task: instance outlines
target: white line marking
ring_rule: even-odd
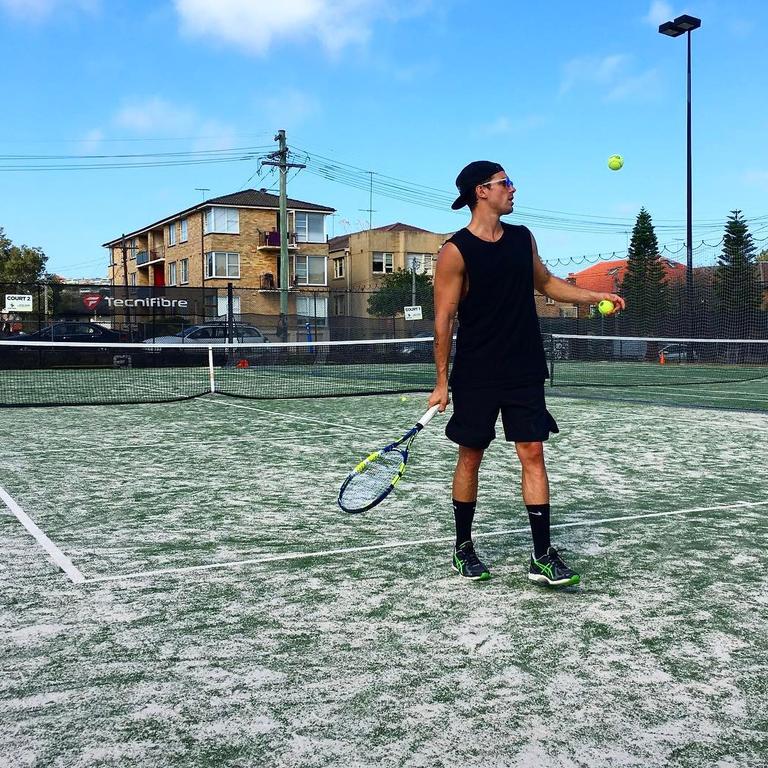
[[[358,547],[325,550],[316,552],[269,556],[245,560],[207,564],[203,565],[145,571],[121,575],[89,578],[85,583],[90,584],[112,582],[145,578],[175,573],[185,573],[239,567],[274,562],[297,560],[389,549],[412,547],[421,545],[454,541],[454,536],[396,542]],[[739,501],[731,504],[675,510],[667,512],[652,513],[559,524],[553,524],[551,528],[583,527],[600,525],[615,522],[720,510],[768,505],[768,501],[758,502]],[[475,538],[486,538],[530,531],[528,527],[510,529],[477,534]]]
[[[73,583],[80,584],[86,581],[82,574],[71,561],[45,534],[4,489],[0,486],[0,498],[19,521],[38,543],[49,555],[53,561],[70,579]]]

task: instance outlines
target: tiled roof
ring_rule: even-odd
[[[397,222],[379,227],[372,228],[371,232],[407,232],[433,234],[438,234],[422,228],[400,222]],[[349,247],[349,243],[351,235],[361,234],[370,230],[366,229],[334,237],[329,239],[329,251],[338,251]]]
[[[279,210],[279,196],[269,193],[264,189],[249,189],[209,199],[204,202],[170,215],[151,224],[125,234],[125,238],[130,238],[170,222],[214,205],[240,207],[265,208]],[[288,209],[304,211],[314,211],[326,213],[333,213],[336,209],[318,204],[287,198],[287,205]],[[102,244],[105,248],[120,244],[122,236]]]
[[[600,292],[614,292],[620,287],[627,269],[627,259],[620,259],[598,263],[578,272],[569,274],[567,279],[579,287]],[[684,280],[686,268],[683,264],[666,259],[662,259],[668,282]]]
[[[214,205],[279,209],[279,196],[263,190],[248,189],[210,199],[205,202],[206,206]],[[318,204],[287,198],[287,205],[289,209],[316,211],[333,213],[336,209]]]

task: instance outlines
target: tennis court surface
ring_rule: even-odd
[[[546,446],[553,491],[553,540],[583,576],[583,586],[566,592],[544,590],[526,581],[529,536],[513,448],[497,440],[483,463],[476,529],[478,550],[493,570],[490,582],[468,584],[451,572],[450,480],[456,453],[443,434],[445,416],[438,416],[416,441],[406,477],[391,498],[364,516],[344,515],[335,504],[338,485],[352,466],[370,450],[400,435],[425,409],[425,395],[255,401],[211,395],[180,402],[89,407],[0,409],[4,454],[0,475],[0,573],[5,674],[0,678],[0,765],[19,766],[623,766],[760,766],[768,764],[765,643],[768,624],[768,478],[768,415],[764,408],[729,411],[574,398],[555,386],[547,395],[562,432]],[[765,383],[749,400],[765,402]]]

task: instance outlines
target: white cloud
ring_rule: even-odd
[[[573,59],[565,64],[560,89],[561,95],[580,87],[587,86],[598,87],[605,101],[619,101],[631,98],[647,100],[658,92],[660,77],[658,70],[652,69],[636,74],[631,72],[631,58],[623,53],[600,57],[589,56]]]
[[[589,56],[577,58],[566,62],[560,88],[560,94],[565,93],[582,84],[591,84],[606,85],[614,82],[629,60],[628,56],[621,54],[609,55],[611,56],[597,57]]]
[[[279,126],[283,128],[294,128],[320,110],[319,103],[313,96],[296,89],[288,89],[277,95],[273,95],[257,100],[257,106],[261,117],[267,124]]]
[[[637,75],[625,77],[614,83],[605,95],[605,101],[620,101],[628,99],[633,99],[646,101],[651,100],[658,94],[662,80],[660,73],[657,69],[651,69]]]
[[[743,174],[743,179],[745,183],[763,189],[768,190],[768,170],[749,170]]]
[[[235,131],[232,127],[218,121],[202,117],[196,110],[190,107],[173,103],[158,96],[140,98],[125,101],[113,118],[113,124],[117,127],[137,135],[158,138],[188,138],[194,140],[193,149],[227,149],[237,146]]]
[[[644,18],[645,22],[657,27],[664,22],[672,20],[675,16],[670,5],[662,0],[654,0],[651,4],[650,8],[647,14]]]
[[[69,11],[85,11],[91,13],[97,11],[100,5],[100,0],[0,0],[0,7],[12,15],[24,20],[34,22],[44,20],[58,10]]]
[[[80,141],[79,151],[83,154],[92,154],[100,149],[104,137],[103,130],[96,128],[87,132],[83,138]]]
[[[481,132],[486,135],[495,136],[518,134],[525,133],[539,127],[545,123],[544,117],[540,115],[530,115],[519,118],[512,118],[501,115],[490,123],[481,127]]]
[[[365,43],[369,39],[373,22],[380,18],[396,18],[406,11],[396,9],[403,1],[394,2],[382,0],[282,0],[278,3],[260,0],[173,0],[181,20],[182,31],[189,36],[207,38],[233,45],[250,53],[263,54],[277,41],[316,38],[328,52],[337,52],[348,45]],[[413,5],[423,10],[425,2],[411,3],[407,13],[414,13]]]

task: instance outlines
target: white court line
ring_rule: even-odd
[[[75,584],[85,583],[85,578],[66,555],[55,545],[4,489],[0,486],[0,498],[19,521],[38,543],[49,555],[53,561],[70,579]]]
[[[316,552],[269,556],[244,560],[131,573],[123,575],[96,577],[87,580],[85,584],[91,584],[131,580],[176,573],[184,573],[223,569],[274,562],[306,559],[380,550],[411,547],[443,542],[454,541],[454,536],[395,542],[367,546],[326,550]],[[731,504],[676,510],[671,511],[600,519],[596,520],[557,524],[552,525],[551,528],[586,527],[600,525],[608,523],[702,512],[768,505],[768,501],[758,502],[739,501]],[[476,538],[486,538],[528,532],[527,527],[476,534]]]

